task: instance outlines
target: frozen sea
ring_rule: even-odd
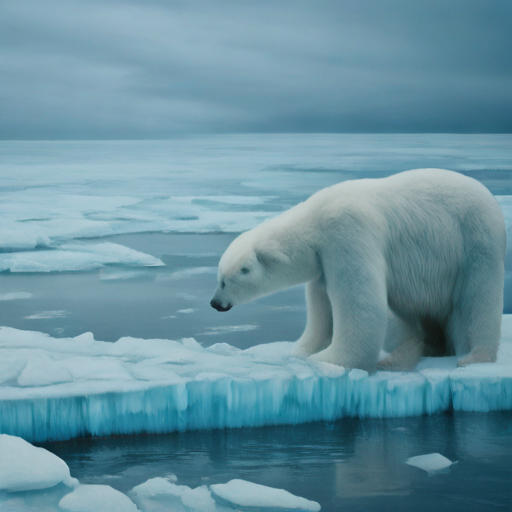
[[[92,331],[96,340],[115,341],[122,337],[174,339],[193,337],[205,347],[222,342],[243,349],[262,343],[297,340],[305,325],[304,290],[300,286],[219,315],[208,305],[215,286],[217,261],[231,240],[239,233],[307,198],[318,189],[348,179],[384,177],[407,169],[439,167],[459,171],[484,183],[498,199],[505,215],[510,240],[512,232],[512,135],[246,135],[185,138],[166,141],[68,142],[0,142],[0,326],[45,332],[56,338],[68,338]],[[152,477],[175,472],[185,485],[198,486],[202,477],[221,484],[235,477],[278,487],[319,502],[324,510],[432,510],[510,508],[512,437],[510,412],[485,413],[459,413],[428,417],[392,419],[345,419],[331,423],[98,439],[87,439],[44,444],[69,464],[72,475],[87,483],[106,483],[124,492]],[[435,451],[460,462],[449,474],[426,477],[421,471],[401,463],[409,457]],[[509,250],[506,264],[505,313],[512,313],[512,254]]]

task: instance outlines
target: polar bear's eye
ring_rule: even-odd
[[[241,268],[240,272],[243,274],[246,274],[250,272],[250,269],[246,267],[242,267],[244,268]]]
[[[222,281],[221,286],[222,289],[226,288],[225,287],[225,281]]]

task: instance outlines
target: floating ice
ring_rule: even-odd
[[[199,429],[300,423],[318,420],[332,420],[346,416],[373,417],[397,417],[436,413],[450,409],[472,411],[512,410],[512,315],[503,315],[503,336],[497,363],[456,368],[456,358],[428,358],[421,361],[415,372],[379,372],[370,376],[358,370],[347,372],[341,367],[291,356],[293,343],[282,342],[258,345],[244,351],[223,343],[204,348],[190,337],[181,341],[122,338],[115,343],[96,341],[90,333],[73,338],[54,338],[39,332],[23,331],[5,327],[0,328],[0,365],[7,375],[0,386],[0,431],[34,441],[59,440],[88,435],[102,436],[146,432],[158,433]]]
[[[19,300],[30,299],[32,296],[32,294],[28,292],[8,292],[10,293],[0,294],[0,301],[6,301]]]
[[[48,311],[44,311],[35,313],[31,315],[24,317],[24,319],[35,320],[48,319],[61,318],[65,318],[69,313],[65,310],[52,310]]]
[[[304,498],[293,495],[287,491],[252,483],[244,480],[235,479],[225,484],[216,484],[211,486],[211,491],[215,499],[220,505],[229,506],[241,511],[268,510],[274,512],[318,512],[321,508],[317,502],[311,501]]]
[[[225,326],[209,327],[203,332],[197,335],[223,335],[229,333],[242,332],[251,331],[256,329],[260,326],[253,324],[249,324],[245,325]]]
[[[156,477],[148,480],[132,489],[131,494],[139,498],[152,498],[159,496],[170,495],[176,497],[181,497],[188,488],[189,487],[176,485],[167,478]]]
[[[65,193],[66,186],[48,187],[45,194],[37,193],[32,189],[14,191],[1,194],[0,213],[2,224],[0,228],[0,251],[16,251],[55,246],[58,241],[80,238],[89,238],[139,232],[185,232],[189,233],[238,232],[250,229],[276,213],[259,211],[247,211],[267,202],[272,197],[254,196],[180,196],[161,198],[154,195],[163,185],[159,181],[153,184],[153,193],[149,198],[138,190],[132,190],[137,196],[127,197],[113,195],[93,196],[87,186],[82,186],[82,195]],[[111,194],[119,193],[119,182],[110,189]],[[106,187],[113,186],[106,180]]]
[[[284,490],[264,486],[241,480],[233,480],[226,484],[220,484],[212,485],[209,490],[205,485],[193,489],[186,486],[174,484],[163,478],[153,478],[133,488],[129,494],[142,511],[170,510],[188,512],[254,511],[291,512],[316,512],[320,510],[320,504],[300,497],[295,496]]]
[[[35,447],[21,438],[8,435],[0,434],[0,491],[8,492],[25,491],[49,488],[61,483],[71,487],[77,485],[76,479],[71,478],[69,469],[65,462],[53,454],[42,448]]]
[[[46,247],[52,245],[49,236],[45,234],[43,230],[29,225],[12,222],[3,217],[0,229],[0,250],[3,251],[30,250],[39,247]]]
[[[438,473],[446,472],[450,466],[455,463],[438,453],[433,453],[426,455],[422,455],[409,458],[406,462],[406,464],[417,467],[427,472],[429,476]]]
[[[174,272],[168,276],[165,276],[165,279],[176,280],[183,279],[187,279],[193,276],[203,274],[217,274],[217,267],[195,267],[193,268],[185,269]]]
[[[150,511],[162,509],[167,510],[180,511],[215,512],[217,509],[210,492],[206,486],[203,486],[192,489],[188,486],[178,485],[174,484],[163,478],[153,478],[133,488],[130,494],[141,510],[146,511]]]
[[[150,479],[129,491],[129,497],[107,485],[80,485],[77,479],[71,478],[68,466],[58,457],[44,449],[35,447],[18,437],[0,434],[0,510],[17,512],[39,510],[54,512],[61,510],[72,512],[153,512],[164,510],[171,510],[177,512],[224,512],[250,510],[291,512],[316,511],[321,509],[317,503],[292,495],[286,491],[267,487],[240,480],[233,480],[227,484],[217,484],[209,488],[205,485],[194,488],[176,484],[177,479],[174,474],[169,474],[164,478],[159,477]],[[211,496],[214,491],[215,499]]]
[[[80,485],[71,493],[63,497],[59,503],[59,507],[63,510],[70,512],[137,512],[138,510],[136,506],[127,496],[107,485]]]
[[[202,486],[194,489],[188,489],[182,494],[181,499],[182,504],[190,511],[205,512],[216,512],[216,507],[215,502],[206,486]]]
[[[118,244],[104,242],[95,244],[75,243],[65,244],[54,250],[42,250],[0,254],[0,272],[6,271],[15,272],[43,272],[66,271],[83,271],[102,267],[108,264],[114,264],[144,266],[160,266],[164,265],[162,261],[150,255],[142,253]]]

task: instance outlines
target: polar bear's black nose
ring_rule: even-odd
[[[223,307],[221,303],[221,302],[218,301],[214,299],[212,299],[210,303],[213,308],[220,312],[228,311],[232,308],[232,304],[228,303],[227,307]]]

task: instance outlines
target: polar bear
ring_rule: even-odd
[[[221,257],[218,272],[218,285],[210,305],[221,312],[257,298],[306,282],[307,323],[304,333],[295,345],[294,354],[348,367],[375,371],[382,348],[391,354],[378,365],[383,368],[399,370],[412,369],[422,355],[458,355],[459,365],[496,361],[502,319],[506,234],[503,214],[496,200],[486,188],[475,180],[455,172],[439,169],[423,169],[403,172],[386,178],[348,181],[321,190],[302,203],[236,238]]]

